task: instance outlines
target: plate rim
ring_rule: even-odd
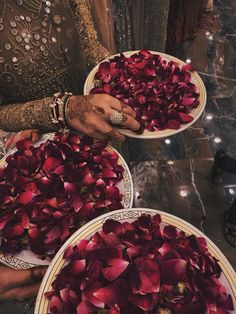
[[[233,279],[236,275],[235,271],[230,263],[223,253],[210,238],[197,228],[188,222],[179,217],[157,209],[145,208],[137,207],[139,208],[133,208],[116,210],[105,214],[98,217],[92,220],[76,231],[64,244],[57,253],[53,259],[44,277],[42,282],[37,296],[34,314],[46,314],[47,312],[49,302],[44,295],[46,287],[51,287],[51,284],[60,270],[61,269],[60,265],[63,265],[63,255],[66,248],[70,245],[74,245],[76,241],[79,241],[78,237],[87,237],[82,234],[86,232],[86,229],[90,228],[96,224],[98,225],[97,229],[99,230],[106,219],[112,218],[113,215],[118,216],[124,214],[130,213],[132,217],[131,218],[135,218],[139,217],[142,213],[159,214],[164,217],[163,221],[168,223],[168,219],[173,226],[173,222],[177,222],[178,225],[176,227],[180,229],[179,225],[181,225],[181,229],[187,234],[193,234],[199,237],[203,237],[206,239],[209,252],[219,260],[219,264],[231,288],[233,294],[232,296],[234,304],[236,304],[236,283]],[[53,271],[55,265],[57,265],[57,269]],[[97,232],[93,230],[96,228],[94,227],[92,232]],[[136,216],[134,216],[136,210]]]
[[[124,184],[124,196],[123,205],[126,209],[133,207],[134,195],[134,187],[131,172],[127,163],[122,155],[112,145],[108,144],[106,147],[108,150],[113,151],[118,155],[119,164],[123,166],[126,172],[126,176],[123,180]],[[17,253],[16,255],[7,254],[3,254],[0,249],[0,263],[1,263],[13,269],[20,270],[24,270],[36,267],[41,265],[25,261],[17,257]],[[56,132],[44,133],[41,138],[36,144],[40,145],[40,144],[49,139],[52,139]],[[0,161],[0,167],[6,166],[6,158],[17,151],[16,147],[12,148]],[[126,187],[126,181],[129,186],[129,191]],[[51,263],[49,260],[47,264]],[[127,197],[127,203],[125,198]]]
[[[201,77],[196,70],[192,73],[192,77],[198,82],[197,88],[201,90],[200,96],[202,100],[199,105],[195,110],[199,109],[194,117],[192,121],[186,124],[181,124],[180,128],[176,130],[170,129],[161,130],[152,132],[145,129],[145,134],[138,135],[130,130],[122,128],[116,128],[119,132],[130,138],[143,139],[159,139],[169,137],[178,134],[192,126],[201,116],[205,108],[207,101],[207,97],[206,88],[204,83]],[[115,54],[110,56],[104,59],[95,66],[93,68],[89,73],[85,81],[83,91],[84,95],[89,95],[89,86],[91,86],[95,74],[99,66],[103,62],[108,61],[114,57],[120,55],[120,53]],[[187,63],[183,61],[178,58],[168,54],[151,50],[147,50],[153,54],[157,54],[168,61],[170,59],[182,65],[186,65]],[[131,51],[120,52],[128,56],[139,52],[142,50],[135,50]]]

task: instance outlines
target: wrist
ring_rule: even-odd
[[[59,132],[63,132],[64,133],[69,131],[66,116],[66,110],[68,103],[69,97],[73,94],[65,92],[64,94],[59,92],[59,93],[54,94],[53,103],[50,104],[51,111],[52,123],[55,125]]]

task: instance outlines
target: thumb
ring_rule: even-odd
[[[28,129],[30,130],[24,130],[20,132],[11,134],[8,138],[5,143],[5,149],[8,150],[14,148],[17,142],[21,140],[23,140],[29,138],[31,139],[33,143],[37,142],[39,140],[40,136],[40,132],[38,130],[34,130]]]
[[[41,281],[47,269],[47,267],[35,267],[37,268],[33,268],[26,270],[20,270],[8,269],[5,271],[9,274],[7,274],[8,281],[7,285],[8,289],[10,289],[24,285],[29,285]]]
[[[40,287],[40,283],[36,283],[36,284],[19,287],[14,288],[9,290],[1,295],[1,300],[7,301],[8,300],[16,300],[21,302],[25,300],[29,299],[37,295],[38,291]]]

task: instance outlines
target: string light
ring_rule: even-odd
[[[234,189],[230,188],[229,191],[229,192],[232,196],[234,193]]]
[[[191,59],[187,58],[186,61],[186,63],[190,64],[191,63]]]
[[[168,146],[171,142],[170,139],[166,139],[165,142]]]
[[[137,191],[136,190],[135,195],[136,199],[140,199],[141,197],[139,192]]]
[[[168,165],[173,165],[175,163],[171,160],[170,160],[168,161],[167,162]]]
[[[221,142],[221,138],[217,137],[215,139],[214,137],[214,142],[217,143],[217,144]]]
[[[213,118],[213,116],[209,114],[206,116],[207,121],[208,120],[212,120]]]
[[[181,190],[180,193],[181,198],[182,197],[186,197],[188,194],[186,190]]]

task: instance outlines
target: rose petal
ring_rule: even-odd
[[[53,314],[63,314],[63,304],[59,297],[55,295],[53,295],[49,303],[49,312]]]
[[[185,260],[181,259],[171,259],[173,260],[169,260],[163,261],[163,262],[161,266],[161,277],[163,282],[167,284],[175,284],[176,282],[183,281],[186,279],[187,263]]]
[[[128,289],[128,287],[126,281],[122,279],[118,279],[113,283],[105,287],[103,287],[95,291],[93,294],[96,298],[108,305],[122,304],[125,300],[129,294]]]
[[[102,270],[102,272],[104,276],[107,280],[112,281],[116,280],[125,270],[128,267],[129,263],[129,262],[123,259],[110,259],[107,261],[107,265],[110,266],[105,268]]]

